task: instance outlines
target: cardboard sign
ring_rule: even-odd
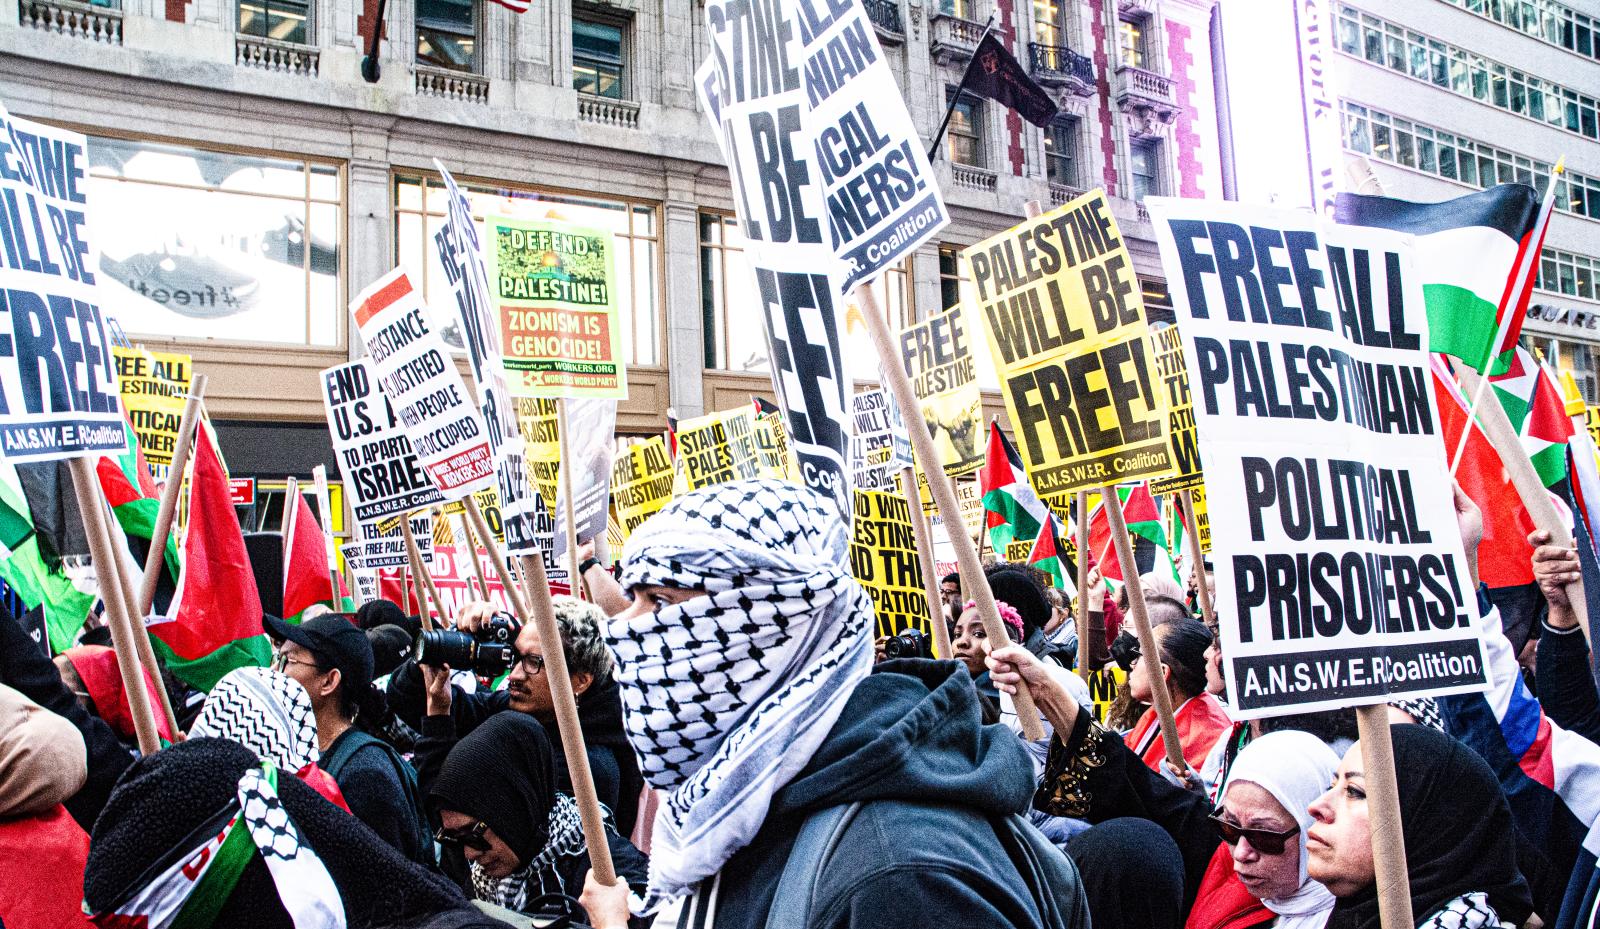
[[[88,222],[88,159],[84,135],[15,118],[0,104],[0,194],[6,208],[0,211],[0,334],[0,454],[12,461],[70,458],[103,453],[119,454],[127,449],[115,368],[97,287],[98,257]]]
[[[672,499],[674,475],[673,463],[661,436],[653,437],[618,450],[611,474],[611,497],[616,516],[615,523],[620,531],[619,545],[611,549],[614,558],[621,555],[621,546],[637,527]]]
[[[192,358],[186,354],[153,352],[140,348],[113,346],[112,353],[116,364],[118,383],[124,409],[155,479],[160,481],[166,478],[176,446],[192,377]]]
[[[754,437],[754,414],[750,407],[712,414],[678,422],[678,454],[675,464],[674,494],[679,495],[708,486],[762,476],[762,459]]]
[[[387,397],[424,470],[445,498],[456,499],[494,484],[494,460],[482,416],[471,403],[464,384],[447,348],[422,300],[403,270],[397,268],[371,285],[352,302],[352,312],[365,344],[378,385]]]
[[[353,541],[340,547],[345,559],[354,569],[361,570],[405,566],[410,564],[403,531],[396,522],[391,527],[383,527],[376,523],[357,523],[352,534]],[[408,516],[419,552],[424,560],[431,556],[434,546],[433,520],[427,513]]]
[[[852,470],[857,489],[891,492],[895,489],[897,473],[891,468],[895,441],[890,413],[891,402],[883,388],[873,388],[855,394],[852,399],[852,412],[854,431],[852,439]]]
[[[363,359],[321,371],[323,395],[333,446],[343,477],[352,494],[356,521],[368,522],[430,506],[443,500],[441,492],[429,481],[388,398],[379,387],[370,362]]]
[[[1096,190],[964,251],[971,269],[978,314],[983,321],[1019,449],[1038,495],[1063,507],[1064,496],[1078,490],[1169,474],[1172,469],[1166,402],[1150,350],[1141,290],[1133,264],[1103,191]]]
[[[255,504],[256,488],[255,478],[228,478],[228,485],[230,501],[234,506],[251,506]]]
[[[908,327],[900,333],[898,344],[902,362],[921,404],[921,412],[947,474],[953,477],[971,473],[982,466],[986,449],[981,397],[966,310],[959,306]]]
[[[1200,464],[1192,402],[1184,360],[1181,338],[1176,326],[1165,326],[1151,332],[1151,352],[1155,360],[1157,377],[1166,396],[1169,422],[1168,432],[1173,458],[1174,473],[1172,477],[1153,479],[1149,483],[1151,493],[1159,495],[1203,486],[1203,472]]]
[[[489,216],[485,220],[488,241],[485,253],[489,281],[498,311],[509,388],[514,395],[525,397],[583,397],[621,399],[627,396],[616,290],[615,243],[612,232],[551,221]]]
[[[1427,355],[1428,323],[1411,237],[1379,229],[1336,225],[1302,212],[1229,203],[1159,199],[1147,201],[1176,306],[1194,404],[1215,542],[1217,603],[1232,713],[1244,718],[1384,702],[1390,699],[1481,691],[1487,684],[1485,655],[1476,632],[1477,608],[1458,529]]]
[[[874,603],[878,637],[893,635],[909,628],[931,635],[931,626],[918,553],[907,503],[903,496],[887,493],[857,490],[855,494],[855,517],[850,551],[853,577],[867,590]]]
[[[519,430],[506,377],[500,333],[500,324],[486,276],[482,248],[468,202],[448,171],[434,159],[447,187],[448,217],[434,237],[437,253],[455,298],[455,315],[461,330],[477,391],[478,405],[486,427],[484,436],[492,454],[495,484],[501,508],[506,552],[513,555],[550,551],[553,545],[554,521],[539,495],[530,487],[523,440]]]

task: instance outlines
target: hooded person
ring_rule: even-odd
[[[0,861],[12,863],[0,870],[0,911],[7,929],[65,929],[90,925],[81,911],[83,875],[89,849],[89,837],[61,805],[84,785],[88,775],[85,742],[71,722],[41,707],[14,689],[0,684]]]
[[[1480,756],[1451,736],[1421,725],[1391,726],[1396,777],[1412,907],[1419,929],[1521,926],[1533,910],[1529,887],[1518,867],[1515,832],[1509,807],[1492,769]],[[1326,885],[1338,899],[1328,924],[1331,929],[1380,929],[1380,919],[1360,747],[1358,742],[1343,758],[1332,787],[1310,806],[1315,822],[1307,831],[1310,876]]]
[[[268,668],[246,667],[227,672],[212,690],[190,730],[189,736],[228,738],[253,751],[257,757],[297,776],[334,804],[349,811],[349,806],[335,780],[319,767],[316,720],[309,696],[297,681],[280,672]]]
[[[80,645],[63,651],[55,660],[65,682],[83,700],[89,700],[88,709],[106,722],[124,743],[133,744],[137,741],[132,713],[122,679],[119,661],[113,648],[97,645]],[[140,670],[154,715],[159,739],[170,744],[174,738],[162,711],[157,682],[145,670]],[[75,681],[83,685],[79,692],[72,686]]]
[[[531,717],[520,713],[500,713],[454,744],[432,783],[428,799],[430,811],[440,826],[435,836],[444,849],[443,866],[471,897],[519,912],[537,912],[536,900],[553,893],[575,898],[581,893],[588,864],[587,847],[576,802],[570,795],[556,792],[553,748],[543,727]],[[607,840],[617,875],[639,890],[645,886],[647,860],[607,822]]]
[[[983,725],[972,680],[952,661],[894,660],[872,665],[873,604],[849,572],[849,526],[830,497],[788,482],[755,480],[726,483],[680,496],[632,533],[624,554],[621,581],[635,602],[606,627],[618,664],[628,730],[647,782],[664,793],[654,827],[645,911],[658,909],[656,927],[693,924],[728,929],[765,926],[770,916],[784,926],[925,927],[930,917],[955,926],[1087,926],[1081,888],[1071,863],[1019,817],[1034,786],[1027,750],[1003,725]],[[621,891],[589,884],[584,899],[599,929],[620,926]]]
[[[125,774],[92,833],[82,901],[98,926],[171,925],[175,917],[194,929],[342,929],[346,927],[415,927],[421,929],[501,929],[504,925],[475,911],[450,881],[408,861],[361,822],[239,744],[227,739],[194,738],[136,762]],[[196,860],[207,862],[198,875],[186,877],[185,866]]]

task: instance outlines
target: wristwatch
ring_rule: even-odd
[[[600,561],[592,556],[583,560],[579,566],[579,576],[586,575],[589,570],[600,565]]]

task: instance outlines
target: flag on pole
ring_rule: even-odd
[[[1027,563],[1052,577],[1054,587],[1062,589],[1075,589],[1076,581],[1074,577],[1069,577],[1069,563],[1063,552],[1061,541],[1064,535],[1060,522],[1053,512],[1049,512],[1035,540],[1028,557]]]
[[[58,558],[49,563],[43,555],[24,492],[14,464],[0,457],[0,559],[0,576],[19,598],[27,611],[43,608],[46,629],[52,652],[58,653],[71,646],[97,598],[91,579],[85,576],[77,584]]]
[[[1046,526],[1051,512],[1031,486],[1018,453],[1001,432],[996,422],[991,419],[986,459],[980,473],[980,490],[992,547],[998,553],[1004,553],[1007,545],[1016,540],[1035,541]]]
[[[153,537],[160,504],[160,492],[152,477],[136,436],[125,416],[124,429],[130,449],[117,456],[101,455],[96,462],[96,474],[103,492],[123,532],[128,536],[143,539],[147,545]],[[174,535],[169,532],[164,557],[167,569],[174,581],[180,574],[179,555]],[[168,478],[182,480],[181,474]],[[143,566],[141,562],[139,568],[141,577]]]
[[[241,529],[230,498],[226,473],[208,422],[202,421],[196,430],[188,502],[188,523],[183,539],[183,570],[170,608],[171,620],[151,625],[152,641],[174,675],[206,692],[227,672],[241,666],[265,666],[271,658],[270,644],[263,631],[260,597]]]
[[[1566,412],[1572,424],[1572,436],[1567,445],[1568,462],[1574,506],[1574,518],[1582,521],[1591,542],[1591,549],[1595,546],[1595,529],[1600,526],[1600,463],[1594,443],[1587,427],[1587,407],[1571,370],[1562,369],[1560,376]]]
[[[1135,552],[1135,558],[1142,563],[1134,565],[1134,574],[1140,573],[1146,559],[1146,552],[1152,557],[1156,548],[1164,547],[1164,531],[1161,525],[1159,511],[1146,483],[1116,487],[1116,491]],[[1125,582],[1126,578],[1116,551],[1102,493],[1102,499],[1091,512],[1089,523],[1089,544],[1104,579],[1119,584]],[[1147,559],[1153,565],[1154,557]]]
[[[1051,95],[1033,79],[1029,73],[1001,43],[996,32],[991,30],[985,34],[968,63],[962,84],[965,90],[995,101],[1016,112],[1024,119],[1042,128],[1049,126],[1057,114],[1058,107]]]
[[[1510,357],[1504,373],[1490,376],[1490,381],[1511,425],[1520,435],[1524,449],[1545,487],[1554,487],[1567,477],[1566,460],[1567,443],[1573,434],[1572,422],[1566,413],[1564,397],[1547,369],[1526,349],[1518,347]]]
[[[1429,350],[1454,356],[1480,372],[1486,361],[1500,359],[1490,367],[1501,369],[1504,354],[1517,346],[1533,278],[1527,271],[1535,267],[1553,199],[1554,178],[1542,209],[1533,188],[1519,184],[1505,184],[1440,203],[1418,203],[1390,198],[1347,193],[1337,194],[1336,217],[1340,223],[1387,228],[1416,235],[1416,271],[1421,278],[1430,331]]]
[[[346,594],[342,584],[337,598],[332,589],[331,571],[327,555],[326,537],[304,494],[297,492],[295,496],[295,512],[284,553],[283,606],[284,615],[292,621],[307,608],[320,603],[338,611],[345,607]]]

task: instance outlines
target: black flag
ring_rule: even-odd
[[[963,81],[964,89],[993,100],[1015,111],[1027,121],[1041,127],[1047,126],[1057,114],[1058,107],[1047,91],[1032,79],[1024,68],[1002,45],[992,31],[983,37],[969,63]]]

